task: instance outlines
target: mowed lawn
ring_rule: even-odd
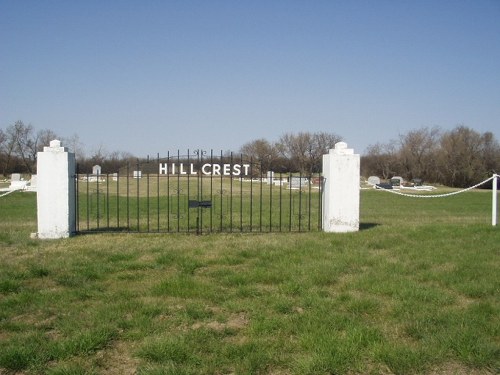
[[[13,193],[0,199],[0,374],[405,374],[496,374],[500,372],[500,227],[491,226],[491,191],[474,191],[447,198],[422,199],[401,197],[375,190],[363,190],[361,194],[361,231],[347,234],[299,233],[189,235],[185,234],[89,234],[62,240],[45,241],[30,239],[30,233],[36,231],[36,198],[34,193]]]

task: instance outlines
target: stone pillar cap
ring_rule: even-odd
[[[345,142],[339,142],[335,144],[335,148],[334,149],[330,149],[329,152],[330,154],[341,155],[350,155],[354,154],[354,150],[352,149],[347,148],[347,143]]]
[[[66,152],[67,150],[67,148],[61,146],[61,141],[59,140],[53,140],[49,142],[49,147],[44,147],[44,152]]]

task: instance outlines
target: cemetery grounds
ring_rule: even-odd
[[[29,234],[36,231],[36,197],[34,193],[16,192],[0,199],[0,374],[411,374],[498,374],[500,370],[500,228],[491,226],[491,191],[473,191],[447,198],[425,199],[406,198],[375,190],[362,190],[361,195],[361,229],[358,233],[328,234],[319,232],[247,234],[216,234],[197,236],[193,234],[107,233],[81,235],[68,239],[49,241],[31,239]]]

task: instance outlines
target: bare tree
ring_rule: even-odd
[[[260,164],[263,171],[270,170],[272,166],[276,161],[278,157],[278,152],[275,145],[273,145],[264,139],[259,139],[252,141],[245,144],[240,148],[240,152],[246,156],[250,157],[256,162]]]
[[[44,129],[37,132],[36,139],[36,150],[39,151],[43,151],[44,146],[49,146],[51,141],[54,140],[59,139],[58,135],[53,131],[48,129]]]
[[[485,170],[490,174],[496,173],[500,173],[500,145],[491,132],[487,132],[482,135],[482,144],[483,142],[482,151],[482,155]]]
[[[295,167],[296,171],[303,173],[319,172],[321,168],[322,155],[328,152],[329,149],[334,147],[335,143],[341,140],[340,136],[330,133],[317,133],[301,132],[297,134],[287,133],[282,136],[278,143],[278,149],[281,154],[290,160]]]
[[[445,133],[441,139],[441,148],[439,156],[439,169],[442,176],[442,182],[448,186],[467,187],[479,181],[487,175],[486,169],[482,159],[482,152],[483,139],[479,133],[463,125],[461,125],[450,131]]]
[[[440,129],[436,127],[430,128],[426,127],[421,129],[411,131],[404,135],[400,135],[400,140],[399,159],[402,169],[401,174],[409,180],[416,178],[422,178],[428,181],[435,180],[436,174],[436,155],[439,143]]]
[[[23,166],[28,173],[33,173],[36,165],[37,140],[32,124],[26,125],[21,121],[16,121],[13,125],[9,126],[6,133],[7,139],[7,158],[4,173],[8,168],[13,156],[18,157],[22,162]]]
[[[399,163],[397,154],[396,141],[391,141],[387,143],[377,143],[368,147],[367,150],[366,155],[362,157],[361,165],[364,175],[368,176],[373,175],[380,176],[384,179],[388,179],[398,173]]]

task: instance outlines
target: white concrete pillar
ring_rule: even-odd
[[[354,154],[353,149],[348,149],[346,142],[340,142],[336,144],[334,149],[329,150],[329,154],[323,156],[323,175],[324,179],[323,196],[323,231],[328,232],[351,232],[359,230],[360,176],[360,154]]]
[[[49,239],[66,238],[73,234],[76,230],[75,207],[75,157],[74,153],[69,153],[65,147],[61,147],[61,142],[57,140],[52,140],[49,147],[44,147],[44,152],[37,152],[37,210],[38,228],[37,237],[43,239]]]

